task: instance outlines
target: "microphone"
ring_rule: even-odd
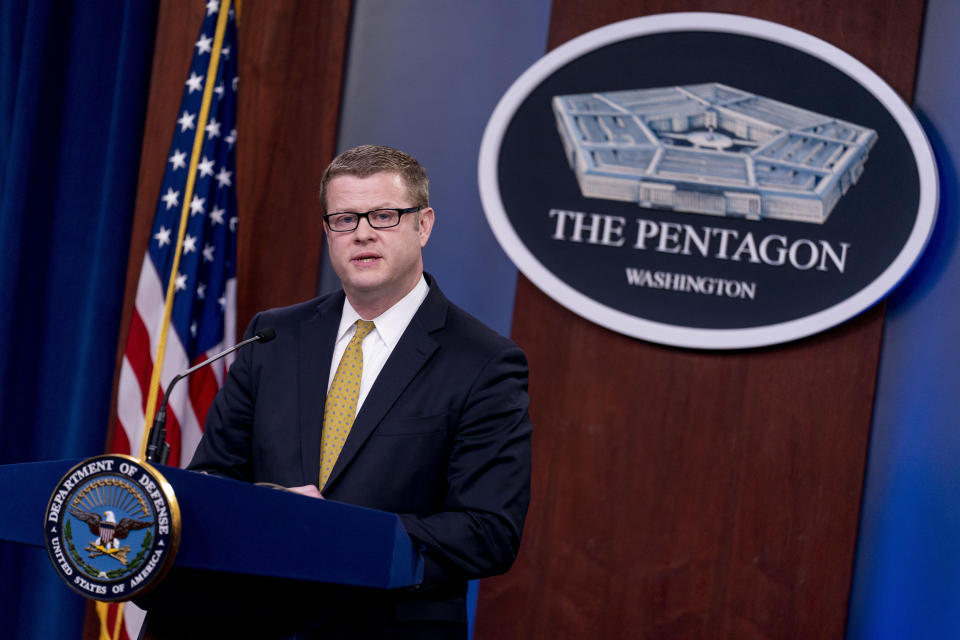
[[[146,454],[146,461],[153,463],[166,464],[171,449],[166,441],[166,407],[174,385],[181,379],[200,369],[253,342],[267,343],[276,337],[276,331],[271,327],[258,332],[252,337],[242,341],[231,347],[175,376],[169,384],[162,398],[160,406],[151,427]]]

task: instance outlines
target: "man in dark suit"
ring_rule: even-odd
[[[207,417],[205,433],[189,468],[245,480],[281,484],[300,493],[397,513],[425,561],[424,583],[414,589],[386,592],[339,590],[326,595],[312,624],[328,637],[465,637],[466,580],[506,572],[517,554],[529,497],[531,427],[528,412],[526,359],[518,347],[446,300],[433,278],[423,273],[421,250],[429,238],[434,220],[425,172],[411,156],[388,147],[366,146],[347,151],[336,158],[323,176],[321,194],[329,258],[344,288],[339,292],[290,307],[265,311],[255,317],[245,335],[271,326],[278,336],[271,342],[239,353]]]

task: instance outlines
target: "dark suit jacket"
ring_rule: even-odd
[[[422,587],[372,597],[400,620],[464,621],[466,580],[506,572],[518,550],[529,497],[531,427],[528,414],[527,363],[521,349],[448,301],[428,275],[430,290],[366,397],[323,492],[325,498],[401,514],[403,524],[425,559],[425,578]],[[304,303],[257,314],[245,335],[270,327],[277,331],[275,340],[240,352],[208,414],[204,436],[189,468],[251,481],[293,486],[317,484],[326,388],[344,299],[343,291]]]

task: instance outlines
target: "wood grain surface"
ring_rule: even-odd
[[[296,1],[273,2],[249,0],[242,3],[238,24],[239,86],[237,162],[238,234],[238,329],[241,333],[258,310],[307,300],[316,294],[318,269],[322,249],[321,222],[318,198],[320,176],[334,154],[351,5],[350,0]],[[131,239],[121,334],[116,352],[117,372],[122,361],[138,278],[147,244],[183,90],[196,40],[205,12],[203,2],[165,2],[160,4],[149,99],[139,174],[139,185]],[[116,422],[116,376],[110,429]]]

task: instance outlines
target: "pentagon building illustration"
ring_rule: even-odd
[[[566,155],[585,197],[637,202],[640,206],[694,213],[740,217],[755,220],[770,218],[823,224],[843,194],[861,177],[869,152],[879,138],[874,130],[716,83],[558,96],[551,101]]]

